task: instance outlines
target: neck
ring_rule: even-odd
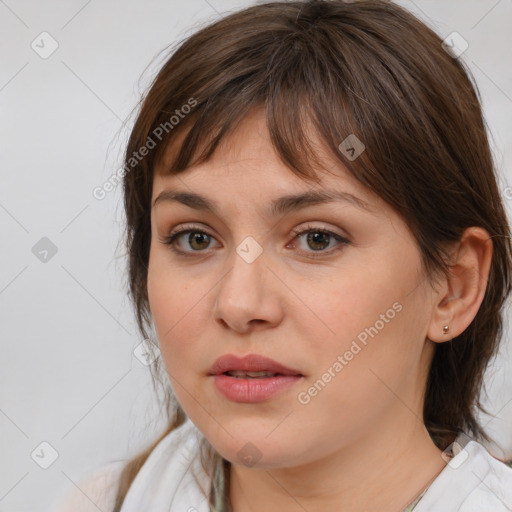
[[[378,428],[371,432],[367,432],[356,441],[331,454],[326,458],[296,467],[266,470],[231,464],[230,477],[230,499],[232,512],[254,512],[262,510],[273,512],[285,510],[292,512],[317,512],[328,510],[349,510],[353,512],[402,512],[433,481],[446,464],[441,455],[442,451],[435,446],[422,422],[401,403],[402,413],[399,417],[394,410],[388,419],[395,425],[379,423]]]

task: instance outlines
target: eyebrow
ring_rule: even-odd
[[[323,190],[321,191],[311,191],[299,194],[282,196],[271,201],[268,213],[271,216],[283,215],[289,212],[299,210],[310,206],[335,202],[345,202],[351,204],[359,209],[364,210],[370,213],[375,213],[375,209],[366,202],[354,195],[347,192],[332,190]],[[152,207],[162,202],[178,202],[196,210],[207,211],[218,216],[218,208],[215,202],[197,193],[168,189],[161,192],[154,201]]]

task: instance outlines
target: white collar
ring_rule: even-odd
[[[188,417],[185,422],[162,439],[152,452],[135,478],[126,496],[120,512],[209,512],[208,495],[211,489],[212,477],[204,472],[199,456],[199,447],[202,434]],[[475,441],[469,441],[451,460],[432,483],[415,507],[413,512],[430,512],[434,511],[455,512],[512,512],[512,469],[490,455],[484,446]],[[200,483],[200,487],[194,478],[194,473]]]
[[[192,474],[196,474],[203,488],[209,493],[212,479],[204,471],[201,465],[199,455],[199,442],[202,435],[188,417],[184,423],[164,437],[151,453],[131,485],[121,508],[120,512],[209,512],[208,499],[202,493]]]
[[[426,492],[416,506],[413,512],[428,512],[440,510],[444,512],[512,512],[512,469],[502,462],[493,457],[484,446],[471,439],[449,462],[429,487]]]

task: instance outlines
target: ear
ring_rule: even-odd
[[[435,342],[447,341],[459,335],[470,325],[477,313],[485,295],[491,262],[493,249],[491,237],[485,229],[478,227],[470,227],[465,230],[460,240],[455,246],[452,256],[449,276],[441,280],[435,300],[432,317],[427,334],[428,338]],[[442,331],[444,326],[448,326],[449,330],[446,334]]]

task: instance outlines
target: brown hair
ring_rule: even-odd
[[[493,256],[485,295],[478,313],[465,331],[450,341],[437,344],[427,383],[423,415],[424,423],[436,445],[443,450],[463,431],[478,439],[490,440],[476,418],[477,408],[485,411],[479,399],[486,367],[496,353],[502,334],[502,307],[510,291],[511,261],[510,230],[499,192],[477,85],[462,60],[447,54],[438,35],[405,9],[387,1],[304,0],[259,4],[226,16],[198,31],[178,46],[163,65],[142,101],[125,153],[124,198],[130,293],[142,337],[147,338],[151,320],[147,291],[147,270],[151,235],[150,208],[154,167],[178,132],[186,136],[171,167],[176,174],[192,164],[208,160],[220,142],[252,108],[264,107],[272,142],[285,164],[307,182],[317,178],[311,169],[322,167],[306,134],[307,126],[313,126],[327,146],[358,181],[381,197],[403,217],[417,241],[428,276],[449,272],[444,244],[459,240],[466,227],[480,226],[487,230],[493,241]],[[179,405],[168,409],[169,427],[150,447],[127,464],[120,481],[115,510],[119,510],[130,484],[158,441],[187,419]],[[365,151],[354,161],[337,148],[352,133],[366,145]],[[205,469],[221,459],[205,439],[202,448],[202,461]],[[142,158],[133,158],[151,141],[153,148]]]

